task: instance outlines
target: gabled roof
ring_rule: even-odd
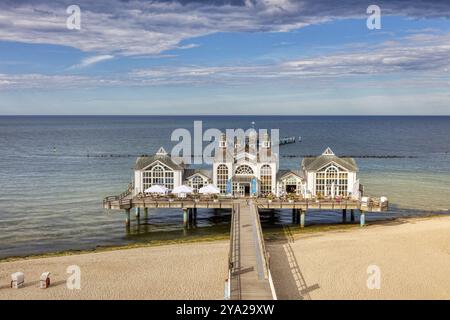
[[[333,155],[333,156],[335,155],[333,151],[332,151],[330,147],[327,147],[323,153],[321,154],[324,155]]]
[[[317,171],[331,163],[335,163],[338,166],[340,166],[350,171],[358,171],[358,166],[353,158],[345,157],[340,157],[336,156],[330,148],[327,148],[321,156],[315,157],[307,157],[302,160],[302,169],[309,171]]]
[[[303,179],[303,177],[300,171],[301,170],[278,170],[276,180],[277,178],[277,181],[281,180],[286,177],[292,174],[293,175],[297,176],[298,178]]]
[[[141,156],[137,158],[134,168],[134,170],[141,170],[154,163],[158,161],[161,163],[174,170],[183,170],[183,165],[180,160],[180,164],[179,164],[174,161],[173,160],[170,155],[169,156],[162,146],[155,155],[148,156],[146,155]]]
[[[212,170],[206,169],[185,169],[184,172],[184,178],[187,179],[197,174],[199,174],[209,179],[212,179]]]

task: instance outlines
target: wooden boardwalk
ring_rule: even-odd
[[[235,300],[269,300],[276,299],[275,292],[270,282],[271,280],[269,266],[259,219],[259,215],[256,205],[250,200],[236,201],[233,211],[230,245],[230,277],[229,281],[230,291],[230,299]]]

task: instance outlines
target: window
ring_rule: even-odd
[[[226,192],[226,187],[228,179],[228,168],[226,165],[222,164],[217,167],[217,186],[220,190],[221,194],[225,194]]]
[[[332,195],[333,184],[334,186],[334,195],[348,196],[348,173],[344,171],[340,171],[336,166],[330,165],[321,171],[316,173],[316,194],[328,196]]]
[[[200,188],[202,188],[204,186],[205,182],[203,178],[199,175],[195,175],[191,180],[191,187],[195,190],[193,191],[198,192]]]
[[[238,167],[235,172],[236,174],[245,175],[250,175],[254,174],[253,171],[250,166],[246,165],[242,165]]]
[[[261,167],[260,178],[261,182],[260,187],[260,193],[263,194],[268,194],[272,192],[272,170],[270,166],[268,165],[264,165]]]
[[[284,182],[285,188],[285,192],[288,193],[294,193],[299,194],[301,191],[301,180],[297,178],[293,175],[290,175]]]
[[[158,164],[143,172],[143,184],[144,190],[154,185],[162,185],[169,189],[173,189],[174,185],[174,172],[169,168]]]

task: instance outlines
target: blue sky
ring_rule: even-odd
[[[288,114],[313,115],[374,114],[439,115],[450,114],[450,4],[444,1],[409,1],[407,7],[402,0],[370,2],[347,0],[331,5],[329,1],[263,0],[231,1],[130,1],[77,1],[81,9],[81,30],[66,29],[67,7],[75,1],[19,1],[3,1],[0,5],[0,114]],[[366,25],[368,4],[378,4],[382,12],[380,30],[369,30]]]

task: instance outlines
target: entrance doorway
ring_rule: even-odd
[[[286,192],[287,194],[292,193],[296,193],[297,186],[295,185],[286,185]]]
[[[239,182],[237,192],[238,190],[238,195],[242,197],[246,196],[250,196],[250,184],[248,183],[240,183]]]
[[[244,195],[246,196],[250,196],[250,186],[249,184],[245,184],[244,187]]]

